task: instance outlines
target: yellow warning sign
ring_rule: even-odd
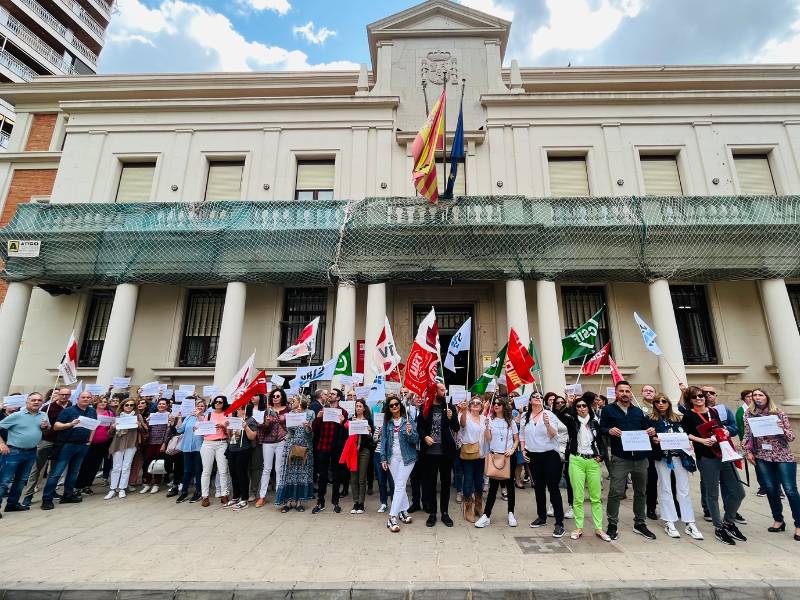
[[[39,257],[41,246],[41,240],[8,240],[7,245],[7,253],[9,258],[22,257],[22,258],[33,257]]]

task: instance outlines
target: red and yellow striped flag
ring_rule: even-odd
[[[443,121],[445,106],[445,89],[441,95],[431,111],[425,123],[418,133],[412,145],[412,154],[414,161],[412,176],[416,190],[422,195],[434,203],[438,201],[438,188],[435,155],[435,151],[444,147],[444,125]]]

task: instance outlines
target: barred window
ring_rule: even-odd
[[[100,362],[108,327],[114,296],[114,291],[93,291],[91,296],[78,359],[78,364],[82,367],[98,367]]]
[[[787,289],[789,296],[795,319],[800,331],[800,285],[787,285]]]
[[[283,316],[281,323],[281,352],[292,345],[300,334],[305,326],[315,318],[320,317],[315,350],[311,360],[311,364],[321,364],[323,359],[325,344],[325,330],[328,294],[328,290],[324,288],[286,288],[285,293]],[[293,361],[280,362],[283,365],[306,365],[309,357],[304,357]]]
[[[564,333],[565,337],[573,332],[595,314],[606,302],[605,291],[603,286],[564,286],[561,288],[564,319]],[[595,345],[595,351],[601,349],[610,339],[610,332],[606,315],[606,310],[601,316],[599,329]],[[581,365],[584,361],[583,357],[570,361],[570,365]]]
[[[705,287],[700,285],[678,285],[669,287],[685,364],[716,364],[718,360]]]
[[[182,339],[179,366],[184,367],[208,367],[215,366],[216,361],[220,329],[226,293],[224,289],[189,290]]]
[[[298,161],[297,166],[295,194],[295,200],[329,200],[333,199],[335,175],[335,160],[307,160],[305,161]]]

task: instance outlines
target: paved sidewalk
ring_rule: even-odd
[[[52,512],[41,511],[37,502],[28,513],[4,514],[0,524],[0,590],[19,583],[71,588],[77,584],[129,588],[142,586],[221,585],[231,591],[236,584],[272,584],[284,591],[313,582],[348,590],[353,584],[380,584],[378,588],[456,584],[487,589],[500,584],[531,585],[549,581],[547,589],[567,591],[559,582],[578,587],[594,582],[641,589],[671,580],[708,588],[710,581],[724,581],[733,586],[772,584],[779,580],[800,581],[800,545],[789,532],[774,535],[765,530],[771,522],[766,498],[757,498],[751,488],[741,511],[750,522],[741,528],[750,541],[729,548],[715,540],[710,522],[698,522],[706,540],[670,539],[656,522],[648,522],[659,538],[651,542],[631,532],[632,500],[622,501],[620,539],[609,545],[590,534],[578,541],[552,538],[552,519],[547,527],[534,530],[527,525],[534,517],[532,489],[517,492],[517,529],[506,526],[503,501],[498,499],[491,527],[479,530],[458,519],[451,530],[438,523],[432,530],[424,526],[424,516],[417,513],[415,522],[394,535],[385,528],[385,516],[376,513],[377,495],[367,497],[368,514],[349,515],[349,498],[343,500],[343,513],[333,514],[330,504],[322,514],[279,513],[272,506],[235,513],[216,504],[204,509],[198,504],[176,504],[161,493],[157,496],[133,494],[123,500],[104,501],[98,484],[97,495],[86,498],[82,504],[59,506]],[[700,507],[696,475],[694,483],[695,507]],[[451,510],[455,519],[458,509],[454,502]],[[574,523],[566,522],[568,533]]]

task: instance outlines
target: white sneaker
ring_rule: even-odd
[[[239,503],[237,502],[239,501],[231,499],[233,500],[229,500],[225,505],[224,503],[223,508],[228,508],[236,506]]]
[[[126,497],[126,492],[124,489],[120,489],[118,493],[119,498],[121,499]]]
[[[565,512],[564,514],[564,518],[571,519],[575,518],[574,517],[574,513],[572,508],[568,508]]]
[[[680,534],[675,527],[673,522],[666,521],[664,528],[669,537],[674,538],[680,538]]]
[[[150,490],[150,494],[155,494],[159,492],[159,487],[158,485],[154,485]]]
[[[386,512],[388,507],[387,506],[386,504],[381,504],[378,509],[377,512],[380,513],[384,513]]]
[[[514,527],[516,527],[518,523],[513,513],[509,511],[508,516],[508,522],[509,526]]]
[[[696,540],[703,540],[704,538],[703,534],[699,530],[694,523],[688,523],[685,529],[685,533],[691,537]]]
[[[113,490],[113,489],[109,491],[104,497],[105,500],[109,500],[113,498],[115,496],[116,492],[116,490]]]
[[[141,494],[145,494],[149,492],[152,486],[146,485],[145,484],[139,492]]]
[[[490,518],[484,514],[475,522],[475,527],[478,528],[483,528],[487,527],[490,523]]]
[[[552,506],[553,505],[548,505],[547,512],[547,516],[552,517],[554,516],[554,510]]]
[[[248,508],[248,502],[246,501],[240,501],[234,506],[233,507],[233,511],[237,512]]]

